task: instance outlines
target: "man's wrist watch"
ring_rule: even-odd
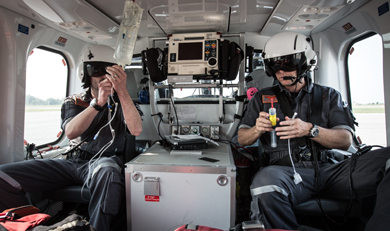
[[[92,107],[96,110],[98,111],[102,111],[105,109],[97,104],[97,99],[95,98],[91,100],[90,103],[90,107]]]
[[[318,136],[319,132],[319,130],[317,126],[318,125],[312,124],[314,126],[310,129],[309,133],[309,137],[311,138],[315,138],[314,137]]]

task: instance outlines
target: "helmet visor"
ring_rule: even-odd
[[[107,67],[110,66],[115,65],[114,63],[104,62],[85,62],[84,65],[84,69],[86,74],[91,77],[98,77],[103,76],[106,74],[108,74],[106,70]]]
[[[264,63],[268,69],[272,70],[273,74],[281,70],[285,72],[289,72],[299,70],[306,59],[304,52],[283,56],[276,57],[272,58],[264,59]]]

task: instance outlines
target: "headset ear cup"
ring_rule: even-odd
[[[236,43],[234,42],[230,42],[229,47],[229,55],[230,59],[229,60],[229,64],[228,75],[226,79],[230,81],[236,79],[241,62],[242,61],[244,57],[244,53],[240,46]]]
[[[269,77],[274,77],[273,73],[272,75],[268,70],[265,70],[266,75]]]
[[[161,54],[163,57],[163,51],[157,48],[151,48],[147,50],[146,51],[146,64],[150,77],[150,79],[154,82],[159,82],[163,81],[168,78],[165,76],[164,76],[163,72],[159,67],[160,64],[158,60]],[[161,63],[163,60],[160,60]]]
[[[220,77],[222,79],[226,79],[228,75],[229,61],[229,45],[230,41],[228,40],[224,40],[221,45],[220,59],[220,68],[221,72]]]
[[[272,69],[268,68],[266,65],[266,63],[264,63],[264,70],[267,76],[270,77],[275,77],[275,74]]]
[[[86,70],[84,70],[85,66],[83,65],[82,71],[80,71],[81,79],[83,80],[81,80],[83,84],[82,87],[85,89],[91,86],[91,79],[89,78],[92,78],[88,75]]]

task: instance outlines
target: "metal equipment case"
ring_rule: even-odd
[[[230,146],[219,142],[220,147],[209,143],[209,148],[202,150],[202,154],[190,154],[185,151],[181,153],[172,154],[157,143],[145,152],[126,164],[125,174],[126,188],[127,222],[128,230],[137,231],[169,231],[174,230],[184,224],[200,225],[227,230],[234,225],[235,219],[236,168],[234,164]]]

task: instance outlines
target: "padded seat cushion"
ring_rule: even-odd
[[[322,208],[326,215],[333,216],[344,216],[347,209],[349,205],[350,201],[343,201],[331,199],[321,198],[321,202]],[[322,216],[323,214],[316,198],[307,201],[302,203],[294,207],[293,208],[294,212],[304,215]],[[349,217],[355,217],[360,215],[360,207],[358,201],[353,201]]]

